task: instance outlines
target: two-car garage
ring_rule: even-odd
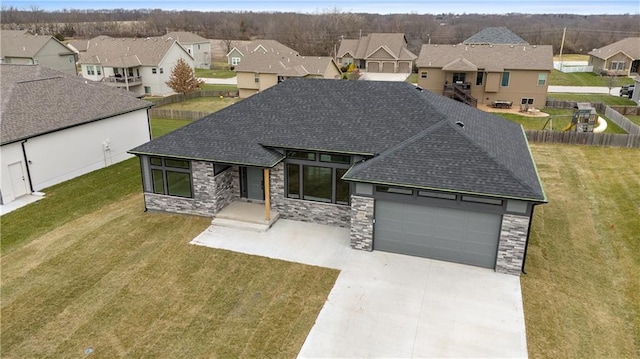
[[[495,268],[497,250],[500,234],[502,215],[496,211],[484,211],[426,205],[401,201],[381,200],[377,199],[375,203],[375,216],[373,248],[379,250],[424,257],[490,268]]]

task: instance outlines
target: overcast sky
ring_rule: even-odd
[[[537,0],[531,1],[509,0],[426,0],[397,0],[351,0],[329,1],[291,0],[228,0],[224,1],[214,0],[134,0],[128,1],[116,0],[110,1],[100,0],[96,1],[76,0],[1,0],[2,6],[12,6],[22,9],[31,9],[33,5],[45,10],[80,9],[146,9],[220,11],[250,11],[319,13],[336,9],[342,12],[359,12],[384,14],[395,13],[437,14],[444,13],[468,14],[472,13],[491,14],[518,13],[532,13],[536,14],[547,13],[580,14],[640,14],[640,0]]]

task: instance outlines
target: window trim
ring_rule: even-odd
[[[231,64],[232,66],[236,66],[240,63],[241,59],[240,57],[231,57]]]
[[[427,79],[428,77],[428,71],[422,71],[420,75],[422,79]]]
[[[538,75],[537,86],[546,86],[548,77],[547,74],[548,73],[539,73]],[[541,84],[541,77],[543,77],[542,82]]]
[[[503,71],[501,77],[501,87],[509,87],[510,81],[510,71]],[[506,79],[506,85],[505,82],[505,77]]]
[[[152,68],[152,74],[156,74],[157,73],[157,69],[155,68],[156,67]]]
[[[338,174],[339,170],[347,171],[352,165],[353,160],[351,156],[345,155],[350,157],[349,163],[326,162],[320,160],[321,154],[330,155],[341,155],[328,153],[309,151],[286,150],[287,157],[284,162],[284,173],[285,181],[284,192],[285,198],[327,204],[333,204],[349,206],[352,192],[351,184],[345,182],[349,189],[346,202],[342,201],[338,198],[338,189],[341,178]],[[305,180],[304,182],[305,167],[314,167],[331,169],[331,197],[330,201],[317,200],[305,198]],[[289,168],[297,168],[297,191],[290,194]],[[312,153],[314,160],[296,158],[287,156],[293,152]]]
[[[475,85],[478,86],[482,86],[484,83],[484,69],[478,69],[476,76],[476,80]]]
[[[181,198],[194,198],[193,174],[191,161],[187,160],[164,157],[149,156],[149,173],[151,177],[151,184],[150,193]],[[189,196],[178,195],[169,193],[169,186],[168,173],[178,173],[187,174],[189,179]],[[156,184],[153,177],[154,170],[161,172],[162,178],[162,193],[156,192]],[[181,161],[187,163],[188,168],[179,167],[167,165],[167,161]],[[155,160],[160,160],[160,165],[152,163]]]

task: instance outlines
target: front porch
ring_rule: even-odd
[[[212,220],[212,225],[217,226],[249,230],[261,232],[267,231],[279,218],[279,213],[266,207],[264,203],[257,203],[241,200],[237,200],[232,202],[217,213]]]

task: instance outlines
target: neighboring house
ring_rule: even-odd
[[[135,98],[132,94],[100,84],[86,81],[80,77],[69,75],[38,65],[14,65],[2,64],[0,68],[2,97],[1,108],[1,131],[0,135],[1,171],[0,204],[6,204],[20,197],[131,157],[126,151],[132,147],[149,141],[150,137],[147,109],[153,104]]]
[[[423,45],[417,62],[418,72],[418,85],[423,88],[447,96],[474,106],[480,104],[492,105],[496,100],[526,107],[544,107],[546,102],[549,76],[553,68],[553,58],[552,45],[435,45]]]
[[[86,53],[89,41],[90,40],[86,40],[82,39],[84,40],[73,40],[66,42],[66,46],[69,48],[79,57],[81,53]]]
[[[175,92],[165,84],[169,79],[173,69],[180,58],[184,59],[190,67],[194,69],[194,58],[175,39],[149,38],[113,38],[106,36],[99,36],[90,40],[86,52],[81,54],[79,62],[81,66],[81,73],[84,78],[95,81],[100,81],[112,86],[126,89],[138,95],[168,95]]]
[[[629,37],[601,48],[592,50],[589,54],[589,65],[593,67],[593,72],[599,74],[603,72],[615,75],[624,76],[635,76],[639,74],[640,70],[640,37]]]
[[[76,60],[74,52],[52,36],[33,35],[24,31],[10,30],[2,30],[0,33],[0,63],[13,64],[38,64],[76,76]]]
[[[296,56],[282,55],[269,52],[268,53],[256,52],[245,57],[235,70],[237,74],[237,84],[240,98],[245,98],[275,85],[289,78],[312,78],[341,79],[342,74],[332,57]]]
[[[417,56],[407,49],[407,41],[403,33],[372,33],[357,39],[342,39],[337,54],[337,61],[339,66],[347,66],[354,63],[357,68],[364,69],[369,72],[398,73],[411,73],[414,62]]]
[[[166,39],[170,39],[177,40],[187,51],[194,59],[195,68],[209,69],[211,65],[211,54],[212,52],[210,40],[204,38],[196,34],[189,32],[169,32],[161,38]]]
[[[494,45],[498,44],[519,45],[529,45],[529,43],[522,39],[522,38],[505,27],[488,27],[463,41],[463,44],[472,45]]]
[[[268,221],[276,212],[282,218],[350,228],[352,248],[364,250],[381,250],[481,266],[516,275],[522,271],[534,206],[547,202],[522,126],[403,82],[346,81],[291,79],[267,90],[130,151],[140,157],[145,205],[147,209],[213,217],[231,202],[245,200],[263,202]]]
[[[228,63],[231,66],[237,66],[245,56],[255,53],[266,53],[279,54],[285,56],[295,56],[299,54],[298,52],[274,40],[264,39],[262,40],[256,40],[246,44],[233,47],[227,55]]]

